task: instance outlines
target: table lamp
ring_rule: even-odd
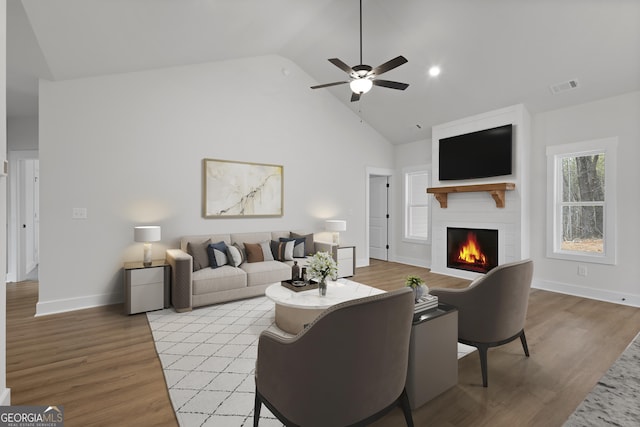
[[[161,226],[135,226],[134,229],[134,241],[144,243],[144,252],[143,265],[146,267],[151,266],[152,262],[152,257],[151,242],[161,241]]]
[[[346,230],[346,220],[325,220],[325,230],[333,232],[333,243],[339,245],[340,241],[339,232]]]

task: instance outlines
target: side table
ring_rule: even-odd
[[[338,246],[334,247],[332,256],[337,263],[338,271],[337,278],[352,277],[355,273],[355,264],[356,256],[355,252],[356,250],[355,246]]]
[[[145,267],[142,262],[128,262],[124,264],[124,280],[125,314],[132,314],[161,309],[169,306],[169,299],[170,267],[164,260],[154,260],[151,266]]]
[[[458,312],[455,307],[440,303],[438,307],[416,315],[412,326],[409,353],[409,361],[406,386],[410,404],[414,410],[448,389],[456,385],[458,381],[457,341],[458,333]]]

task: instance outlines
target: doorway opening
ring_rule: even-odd
[[[392,228],[391,226],[390,203],[391,197],[390,190],[393,171],[384,169],[371,168],[367,170],[367,182],[368,186],[367,191],[367,245],[368,253],[367,260],[372,259],[387,261],[391,258],[389,254]]]
[[[39,250],[39,222],[40,218],[39,205],[39,187],[40,183],[38,151],[9,151],[10,168],[9,173],[9,203],[10,207],[7,240],[7,282],[33,281],[38,280]]]

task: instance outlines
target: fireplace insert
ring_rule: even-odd
[[[447,227],[447,267],[452,268],[482,273],[486,273],[498,265],[498,230],[489,229],[457,228]]]

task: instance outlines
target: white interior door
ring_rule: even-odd
[[[388,261],[388,176],[370,176],[370,207],[369,230],[369,256],[371,258]]]
[[[20,281],[38,266],[38,257],[39,199],[39,161],[36,159],[23,159],[18,162],[20,184],[19,182],[20,191],[18,195],[19,201],[19,214],[20,230],[19,234],[20,244],[19,243],[20,250],[18,256],[18,277]]]

